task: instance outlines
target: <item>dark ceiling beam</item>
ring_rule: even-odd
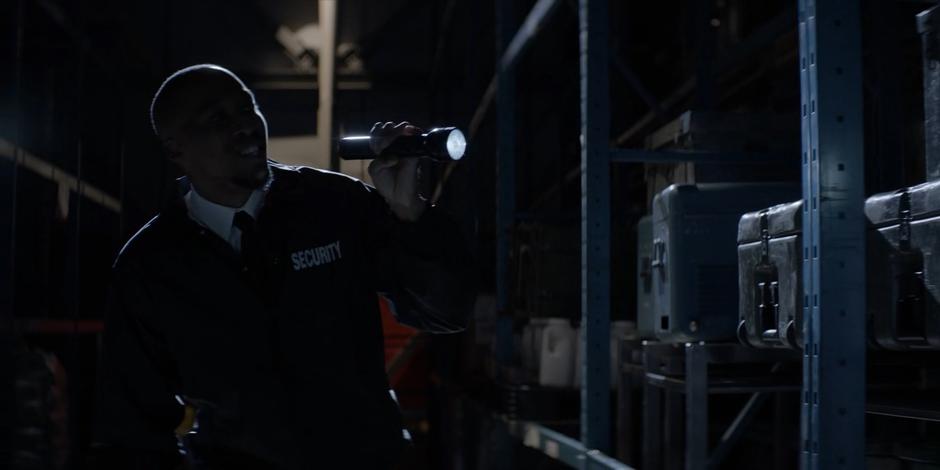
[[[649,89],[645,86],[640,78],[635,72],[619,55],[616,46],[610,50],[611,57],[614,67],[635,92],[647,105],[654,114],[660,119],[665,119],[665,112],[658,101]]]
[[[765,48],[782,35],[796,27],[796,7],[792,5],[787,7],[775,17],[758,28],[726,55],[717,58],[715,69],[720,73],[730,71]],[[668,112],[692,93],[695,89],[696,81],[694,76],[687,80],[668,97],[660,102],[661,108]],[[657,119],[657,113],[652,109],[614,140],[613,147],[621,146]],[[541,205],[567,185],[577,181],[581,173],[580,164],[567,172],[561,181],[554,185],[536,199],[532,210]]]
[[[539,0],[529,13],[500,59],[498,66],[504,70],[512,68],[530,46],[532,41],[542,29],[560,4],[560,0]],[[495,96],[497,77],[495,73],[485,91],[475,111],[468,128],[468,137],[472,139],[489,109]]]
[[[500,60],[500,66],[505,70],[513,67],[521,57],[531,46],[533,40],[544,27],[557,9],[560,4],[560,0],[538,0],[529,13],[503,54]]]
[[[733,70],[763,50],[774,41],[785,33],[796,28],[796,5],[790,5],[772,19],[758,28],[750,35],[738,44],[726,54],[718,57],[713,68],[718,74],[724,74]],[[649,111],[615,139],[614,146],[621,146],[654,122],[657,114],[653,111]],[[667,98],[661,101],[661,106],[667,112],[694,91],[696,87],[696,80],[694,76],[687,80],[672,94]]]
[[[38,0],[37,3],[42,11],[70,36],[82,54],[96,66],[105,72],[105,75],[121,88],[125,85],[123,75],[117,71],[114,64],[118,63],[114,58],[103,55],[90,38],[79,25],[69,17],[60,5],[50,0]]]
[[[255,13],[254,17],[259,21],[264,22],[273,31],[277,31],[282,27],[288,28],[281,24],[264,6],[265,2],[256,2],[246,2],[247,7]],[[282,50],[294,63],[297,66],[300,58],[295,56],[280,42],[275,34],[270,37],[271,44],[275,47]],[[306,51],[312,56],[311,60],[316,60],[311,51]],[[297,67],[298,69],[302,67]]]
[[[407,0],[396,10],[380,25],[372,31],[364,35],[358,41],[362,57],[367,57],[375,52],[380,48],[388,44],[388,37],[391,31],[402,24],[408,22],[415,11],[420,11],[421,5],[427,3],[427,0]]]
[[[539,0],[532,8],[502,55],[499,60],[498,67],[503,70],[512,69],[524,53],[530,48],[533,41],[558,9],[562,0]],[[500,71],[497,70],[488,85],[469,123],[467,136],[469,140],[473,140],[496,95],[497,87],[497,81]],[[436,186],[431,199],[432,203],[438,200],[455,167],[455,163],[449,163],[445,169],[441,178]]]
[[[455,16],[457,0],[448,0],[443,13],[440,26],[438,30],[439,34],[431,64],[432,64],[429,81],[431,90],[435,90],[440,76],[441,65],[446,50],[448,35]]]

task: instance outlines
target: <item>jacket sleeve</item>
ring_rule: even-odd
[[[426,332],[449,333],[462,331],[466,327],[474,299],[473,266],[463,235],[455,221],[438,207],[429,207],[417,222],[402,222],[391,211],[385,201],[373,187],[360,183],[365,209],[362,213],[366,218],[363,222],[368,255],[373,268],[376,288],[379,294],[387,298],[394,314],[399,322]]]
[[[106,313],[95,429],[96,439],[102,459],[117,468],[145,469],[174,468],[179,459],[174,430],[183,418],[183,407],[176,401],[173,389],[175,369],[163,338],[155,324],[154,305],[145,282],[139,274],[138,270],[116,265],[113,271]]]

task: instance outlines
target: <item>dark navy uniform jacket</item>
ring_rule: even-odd
[[[383,459],[394,460],[405,444],[400,412],[390,392],[385,372],[383,340],[377,293],[390,299],[399,321],[429,332],[456,332],[464,328],[471,304],[469,259],[456,224],[433,206],[415,223],[398,221],[375,189],[351,177],[310,168],[285,166],[271,162],[272,182],[257,221],[258,236],[264,248],[263,266],[250,269],[226,242],[190,219],[181,197],[141,229],[122,250],[114,264],[112,293],[106,324],[97,434],[99,441],[143,456],[177,449],[173,431],[184,415],[177,396],[197,405],[199,426],[194,440],[199,446],[269,462],[272,468],[313,468],[339,455],[348,464],[368,466]]]

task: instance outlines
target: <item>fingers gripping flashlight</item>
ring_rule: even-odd
[[[446,127],[442,128],[435,128],[424,134],[410,136],[406,135],[398,136],[380,155],[393,155],[401,157],[425,157],[445,162],[461,160],[466,150],[466,141],[463,133],[455,127]],[[370,136],[351,136],[338,139],[336,150],[338,156],[345,160],[353,160],[372,159],[378,157],[370,147]]]

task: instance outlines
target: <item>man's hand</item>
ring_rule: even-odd
[[[418,220],[427,207],[427,202],[420,197],[418,189],[418,158],[400,158],[396,156],[383,156],[375,159],[369,165],[369,173],[376,188],[389,205],[391,209],[400,220],[412,222]],[[420,129],[406,122],[402,122],[396,125],[391,122],[382,123],[378,121],[373,127],[370,133],[370,144],[376,155],[380,155],[383,150],[390,145],[395,138],[402,135],[416,135],[421,133]]]

